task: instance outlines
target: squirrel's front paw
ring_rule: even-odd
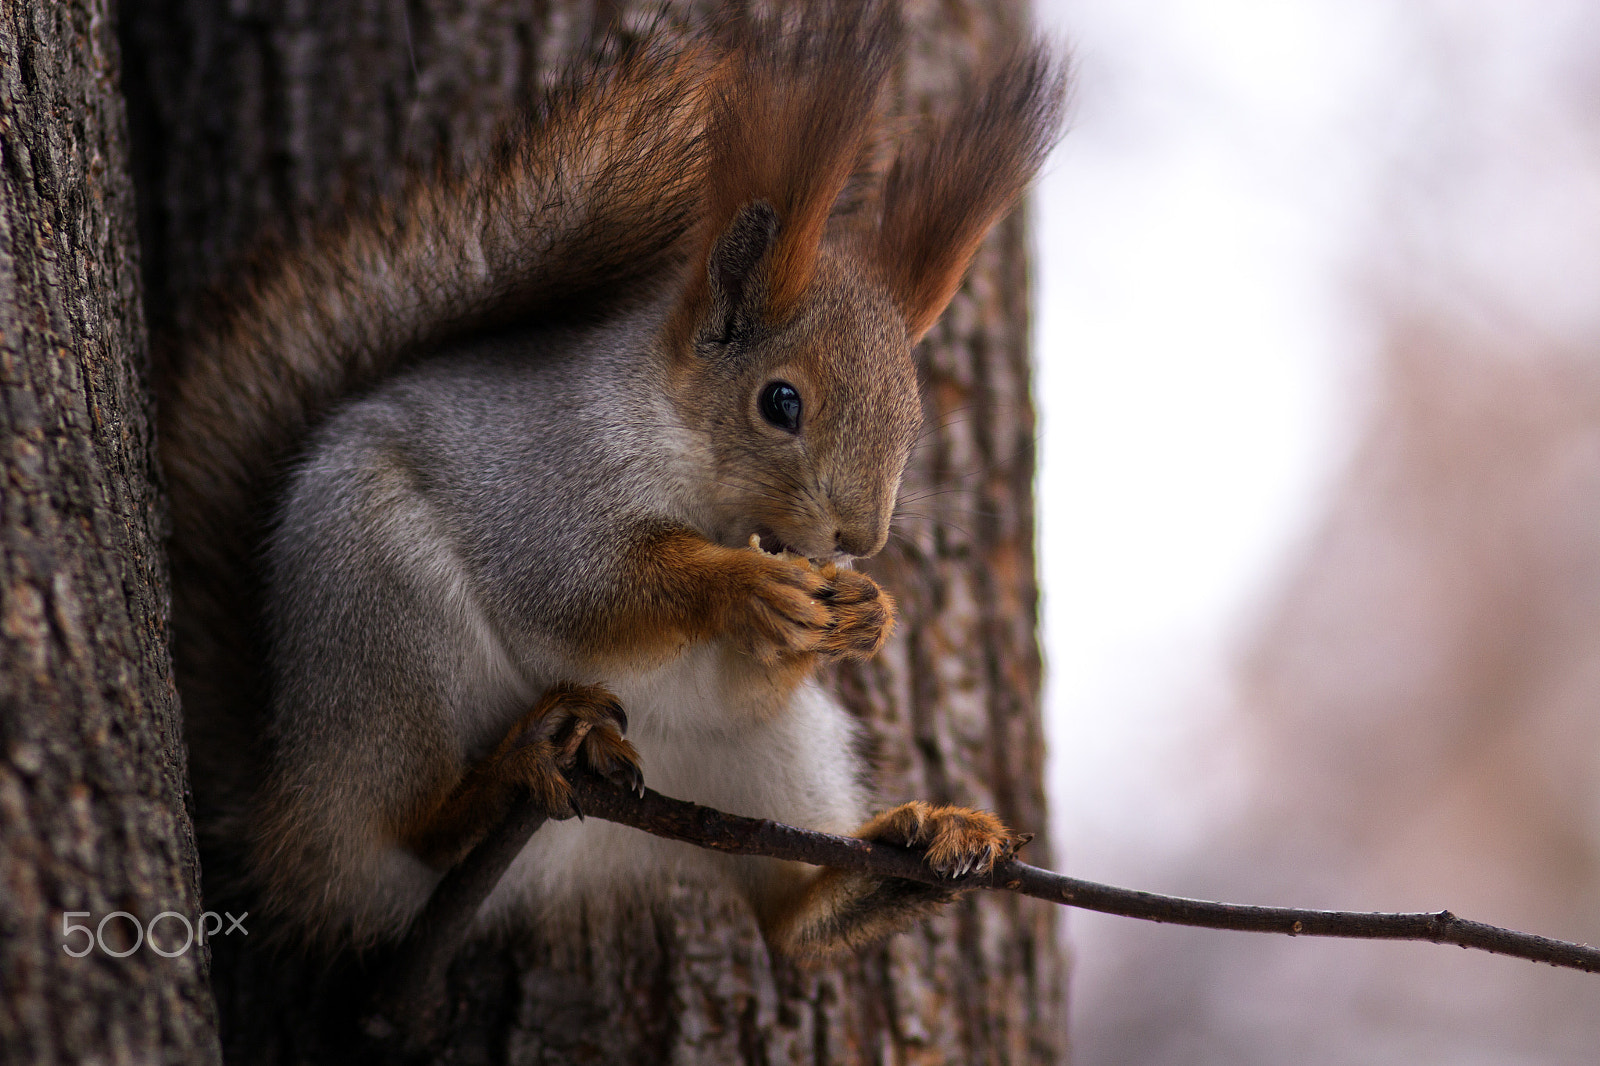
[[[623,735],[627,727],[627,717],[616,697],[600,686],[555,685],[508,733],[493,757],[504,764],[504,772],[516,779],[538,797],[552,818],[565,818],[577,813],[565,772],[580,764],[626,790],[643,793],[643,778],[638,753]]]
[[[860,829],[856,835],[861,838],[922,850],[930,866],[948,878],[987,873],[998,863],[1010,858],[1027,838],[1013,835],[995,815],[986,811],[954,806],[935,806],[922,801],[911,801],[879,814]]]
[[[832,592],[824,597],[829,609],[830,621],[815,650],[825,658],[865,660],[876,654],[892,631],[894,622],[894,602],[891,596],[866,575],[828,564],[818,572]]]
[[[764,554],[753,550],[741,560],[745,568],[728,635],[747,653],[766,665],[817,651],[833,619],[827,602],[834,590],[810,562],[797,556]]]

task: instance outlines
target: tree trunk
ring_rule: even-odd
[[[166,518],[156,480],[123,105],[118,90],[118,50],[105,0],[39,0],[0,4],[0,479],[0,880],[0,1059],[18,1062],[207,1062],[219,1057],[203,951],[182,930],[200,917],[197,862],[185,796],[185,765],[167,643],[169,591],[160,539]]]
[[[191,0],[130,0],[124,28],[151,316],[181,322],[192,295],[267,229],[296,232],[330,205],[394,189],[407,165],[482,151],[496,124],[619,13],[619,3],[369,0],[219,5]],[[743,904],[682,884],[626,924],[587,929],[576,942],[475,945],[451,972],[461,1030],[451,1062],[1050,1062],[1064,1056],[1063,966],[1053,907],[999,895],[963,901],[917,930],[835,965],[804,969],[771,960]],[[864,721],[885,802],[913,797],[993,807],[1015,826],[1042,834],[1029,858],[1046,861],[1032,537],[1033,418],[1028,387],[1024,226],[1015,218],[998,228],[944,319],[921,349],[928,430],[907,478],[896,536],[870,569],[901,601],[901,630],[877,662],[837,671],[836,686]],[[218,964],[226,1052],[236,1061],[289,1061],[333,1055],[317,1019],[338,985],[311,979],[291,982],[250,959]],[[912,50],[899,81],[914,110],[951,91],[962,71],[1020,33],[1021,3],[947,0],[910,4]]]

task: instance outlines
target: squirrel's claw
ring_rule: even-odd
[[[894,602],[891,596],[866,575],[847,570],[829,568],[823,572],[830,582],[825,590],[826,596],[818,596],[826,605],[831,619],[815,650],[824,658],[866,660],[876,654],[894,628]]]
[[[813,655],[829,660],[865,660],[875,655],[893,629],[894,600],[869,577],[830,563],[820,567],[802,557],[761,554],[754,567],[742,611],[731,628],[736,637],[757,660],[769,665]]]
[[[515,773],[534,795],[540,796],[551,818],[583,817],[566,778],[566,772],[579,764],[620,788],[642,793],[644,786],[639,754],[623,735],[629,721],[618,699],[601,686],[562,685],[552,687],[538,705],[511,729],[496,755],[516,767]]]
[[[605,761],[603,765],[590,765],[591,769],[598,773],[614,786],[635,795],[643,796],[645,787],[642,771],[637,762],[622,758],[613,758]]]
[[[985,874],[1012,855],[1018,845],[1015,837],[993,813],[956,806],[936,806],[914,800],[880,814],[860,830],[857,836],[922,851],[929,866],[945,877],[960,879],[976,874]]]

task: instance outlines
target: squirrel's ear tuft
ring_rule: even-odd
[[[772,206],[764,201],[756,201],[745,206],[713,244],[707,263],[710,301],[708,314],[702,326],[702,336],[726,344],[758,325],[767,297],[770,254],[779,230],[778,218]]]
[[[808,6],[815,15],[790,28],[749,18],[732,20],[722,35],[729,55],[718,71],[714,106],[707,122],[705,164],[707,191],[701,250],[672,328],[681,336],[701,333],[711,301],[705,280],[728,235],[751,222],[745,215],[755,203],[764,204],[777,226],[765,255],[763,320],[780,324],[792,313],[809,286],[828,220],[839,194],[860,166],[877,125],[882,88],[899,51],[898,5],[886,0],[834,0]]]
[[[1018,52],[975,91],[964,93],[962,103],[938,125],[931,138],[919,140],[901,152],[891,168],[884,187],[881,217],[872,253],[905,317],[908,335],[914,343],[932,326],[954,294],[976,250],[992,225],[1007,211],[1026,188],[1059,135],[1068,79],[1066,67],[1037,45]]]

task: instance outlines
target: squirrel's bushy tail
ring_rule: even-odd
[[[257,494],[262,463],[274,463],[329,403],[382,376],[409,355],[472,332],[557,306],[567,309],[633,292],[660,274],[697,215],[702,191],[701,146],[706,107],[719,61],[705,43],[657,37],[628,49],[617,62],[552,91],[522,128],[484,163],[461,177],[416,181],[395,201],[338,224],[253,269],[224,302],[224,316],[181,341],[173,378],[163,390],[160,433],[181,546],[193,549],[237,519],[235,512]]]
[[[461,175],[415,180],[400,197],[323,229],[303,245],[263,258],[215,302],[217,316],[176,343],[159,396],[159,437],[172,508],[175,647],[195,774],[206,779],[206,806],[237,811],[253,776],[238,770],[260,732],[252,721],[264,701],[254,627],[260,597],[256,573],[266,497],[292,449],[334,403],[386,375],[408,358],[477,331],[525,319],[599,313],[677,276],[681,245],[703,211],[705,123],[719,79],[726,76],[732,53],[712,41],[659,31],[552,91],[485,162]],[[213,810],[201,813],[219,836],[231,835]]]

